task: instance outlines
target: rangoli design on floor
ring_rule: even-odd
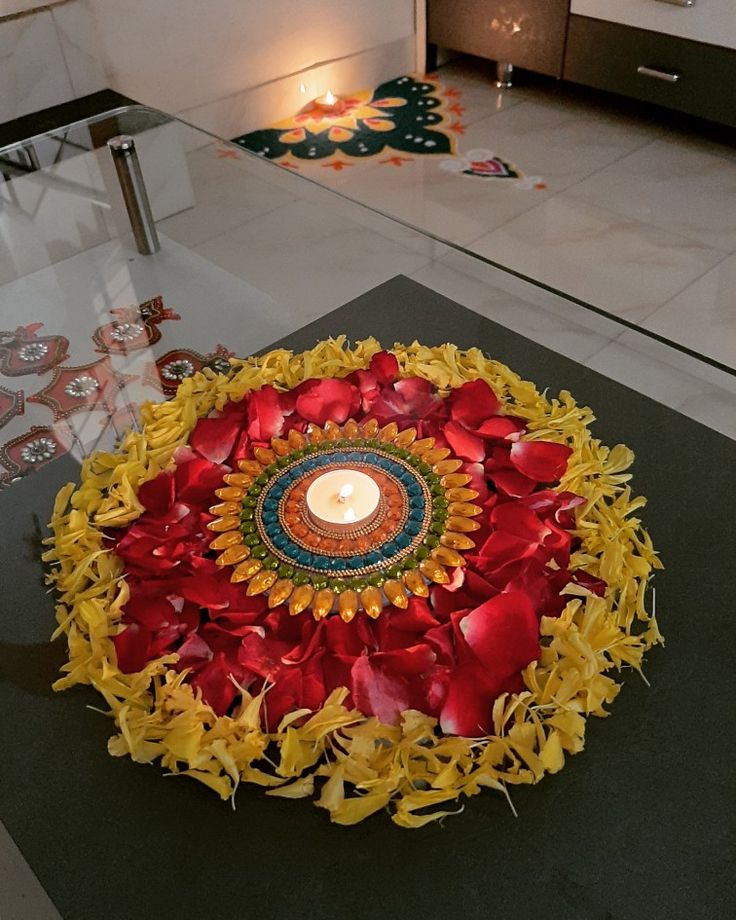
[[[92,338],[96,345],[96,351],[107,354],[127,354],[133,351],[149,347],[161,339],[161,333],[157,325],[166,320],[178,320],[182,319],[174,310],[164,307],[162,297],[158,296],[135,306],[116,308],[109,311],[116,318],[110,323],[99,326],[92,334]]]
[[[90,684],[102,694],[116,729],[107,751],[198,781],[227,801],[249,782],[285,799],[312,797],[337,825],[355,824],[383,810],[400,827],[416,828],[460,812],[466,799],[489,787],[503,793],[560,771],[584,746],[587,718],[607,716],[624,669],[642,672],[646,654],[662,640],[654,614],[652,574],[662,566],[638,512],[646,501],[631,488],[632,452],[622,444],[607,448],[588,429],[595,416],[565,391],[551,398],[477,349],[396,344],[387,352],[372,338],[349,347],[342,335],[300,355],[282,350],[230,363],[228,374],[201,373],[185,378],[172,400],[142,406],[142,431],[127,433],[115,452],[95,452],[82,467],[80,484],[68,483],[56,496],[45,554],[58,595],[56,636],[67,634],[68,658],[54,689]],[[49,452],[36,432],[34,456]]]
[[[194,375],[207,367],[218,373],[227,373],[230,369],[229,359],[234,353],[227,350],[224,345],[218,344],[214,352],[204,355],[192,349],[182,348],[168,351],[148,367],[143,377],[144,383],[156,388],[167,396],[174,396],[179,385],[183,380]]]
[[[443,160],[439,165],[442,170],[467,176],[485,179],[498,179],[511,180],[515,187],[523,189],[543,189],[547,187],[540,176],[527,176],[514,164],[488,149],[480,148],[470,150],[463,154],[450,159]]]
[[[23,391],[14,392],[6,389],[0,385],[0,428],[4,427],[15,416],[23,414],[24,410],[24,395]]]
[[[119,374],[110,366],[110,358],[106,357],[83,365],[55,369],[50,383],[37,393],[27,398],[28,402],[39,403],[47,406],[52,412],[54,421],[67,418],[76,413],[98,409],[102,409],[109,413],[114,412],[117,394],[124,385],[135,378],[130,375]]]
[[[39,335],[43,322],[33,322],[9,331],[0,331],[0,376],[50,375],[47,383],[28,396],[28,388],[16,390],[0,386],[0,428],[8,439],[0,447],[0,488],[68,452],[72,447],[84,457],[90,440],[97,444],[105,429],[110,429],[116,439],[126,430],[137,425],[140,396],[132,397],[125,391],[128,384],[137,381],[168,397],[174,394],[180,382],[206,368],[227,373],[231,353],[222,344],[204,354],[189,348],[171,349],[156,360],[154,353],[142,375],[122,373],[119,359],[154,346],[162,340],[161,323],[181,320],[179,313],[164,305],[163,297],[158,295],[139,303],[110,309],[112,320],[96,327],[90,336],[95,351],[102,356],[83,364],[79,359],[90,356],[89,340],[83,330],[73,344],[78,363],[72,366],[61,366],[70,356],[70,341],[62,335]],[[84,416],[95,412],[96,418],[90,427]],[[29,418],[15,422],[27,413]]]
[[[0,446],[0,463],[7,471],[6,475],[0,475],[0,485],[41,467],[67,453],[72,445],[74,438],[68,426],[63,422],[52,426],[32,426],[29,430]]]
[[[450,154],[455,152],[456,136],[465,130],[452,109],[459,105],[437,80],[405,75],[381,85],[374,90],[365,90],[341,97],[336,112],[328,114],[319,107],[311,103],[294,116],[283,120],[266,129],[251,132],[235,139],[235,143],[264,157],[294,168],[300,161],[331,160],[339,170],[350,159],[364,159],[393,151],[411,155]],[[397,157],[394,165],[401,165],[401,158]]]
[[[68,358],[69,341],[63,336],[58,335],[38,336],[37,331],[43,327],[43,323],[38,322],[23,326],[19,326],[13,331],[0,331],[0,373],[6,376],[22,376],[34,374],[41,375],[54,368]]]

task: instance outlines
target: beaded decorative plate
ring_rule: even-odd
[[[255,458],[238,461],[241,472],[224,475],[225,486],[215,491],[223,501],[209,509],[219,517],[207,526],[219,534],[209,546],[221,551],[217,563],[236,567],[231,580],[248,582],[250,595],[267,591],[269,608],[288,602],[292,615],[309,608],[318,620],[331,612],[336,602],[341,618],[349,622],[362,607],[370,617],[378,617],[385,603],[406,609],[409,594],[428,597],[430,583],[449,583],[448,569],[465,565],[461,550],[475,547],[469,533],[480,527],[473,519],[482,509],[472,502],[479,494],[468,487],[472,476],[459,471],[464,464],[446,448],[434,448],[434,438],[416,439],[416,428],[399,429],[393,421],[381,429],[374,419],[361,426],[351,419],[343,428],[329,421],[323,429],[310,424],[306,436],[292,429],[287,440],[273,437],[270,448],[255,447]],[[377,484],[381,497],[378,512],[367,526],[360,524],[337,532],[322,527],[311,518],[305,502],[308,487],[319,474],[351,468],[365,473]]]

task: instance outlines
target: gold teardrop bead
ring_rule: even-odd
[[[224,476],[223,479],[228,485],[246,489],[253,484],[254,479],[251,475],[240,472],[241,473],[229,473]]]
[[[353,590],[346,590],[338,595],[338,608],[340,617],[346,622],[350,622],[356,615],[359,601],[357,593]]]
[[[379,434],[379,438],[382,442],[387,443],[393,441],[397,436],[399,431],[398,426],[395,422],[391,422],[382,428]]]
[[[429,588],[421,574],[416,570],[410,570],[403,575],[404,582],[409,590],[415,595],[419,597],[427,597],[429,594]]]
[[[306,443],[304,436],[300,432],[295,429],[291,429],[288,434],[288,443],[292,450],[302,450]]]
[[[400,432],[394,440],[394,443],[401,448],[407,448],[416,440],[417,432],[415,428],[407,428]]]
[[[446,488],[456,488],[465,486],[473,479],[469,474],[461,473],[452,473],[444,475],[441,479],[442,486]]]
[[[307,430],[307,434],[310,442],[316,444],[321,443],[324,439],[324,433],[321,428],[320,428],[313,423],[309,423]]]
[[[243,489],[230,486],[231,487],[222,487],[215,490],[215,495],[224,500],[234,502],[241,502],[244,496],[244,491]]]
[[[224,502],[214,505],[209,508],[209,512],[214,515],[219,516],[235,514],[239,514],[241,506],[239,502],[228,501],[230,502]]]
[[[426,452],[431,450],[434,446],[435,440],[434,438],[429,437],[414,441],[411,447],[412,453],[423,456]]]
[[[473,549],[475,546],[475,542],[464,534],[447,531],[440,536],[440,541],[442,545],[454,550],[460,550]]]
[[[268,607],[271,609],[283,604],[290,596],[294,588],[293,583],[290,579],[280,579],[275,582],[271,588],[268,599]]]
[[[448,508],[448,514],[451,516],[455,516],[474,517],[480,514],[482,510],[479,506],[463,501],[450,501]]]
[[[315,593],[312,603],[312,614],[316,620],[324,618],[331,612],[333,606],[335,594],[328,588],[324,588]]]
[[[428,578],[432,581],[439,584],[447,584],[450,580],[446,570],[435,560],[430,557],[421,561],[419,567],[420,571]]]
[[[231,546],[223,551],[216,561],[217,566],[235,565],[247,559],[250,555],[250,548],[242,544]]]
[[[324,429],[326,440],[331,441],[337,440],[341,438],[341,431],[339,427],[335,422],[328,420],[325,424]]]
[[[466,565],[464,557],[455,550],[445,546],[440,546],[432,551],[432,557],[441,564],[451,567],[462,567]]]
[[[453,531],[461,533],[468,533],[476,531],[480,528],[480,524],[472,519],[461,516],[455,516],[447,518],[446,525],[448,531]]]
[[[384,583],[383,588],[385,594],[391,604],[397,608],[406,609],[408,605],[408,596],[404,586],[399,580],[389,580]]]
[[[435,464],[433,471],[438,475],[442,476],[453,473],[462,468],[463,461],[458,459],[446,459]]]
[[[239,527],[239,517],[232,515],[226,515],[207,524],[208,529],[216,532],[231,531]]]
[[[314,595],[314,589],[310,584],[297,586],[294,590],[289,601],[289,613],[293,616],[297,615],[308,607]]]
[[[379,429],[379,424],[376,419],[370,419],[361,426],[363,436],[367,438],[374,438]]]
[[[360,599],[367,615],[372,618],[376,618],[381,614],[383,607],[381,593],[379,589],[375,587],[366,587],[360,594]]]
[[[273,450],[260,446],[254,448],[253,452],[257,460],[264,466],[274,463],[277,458],[275,453]]]
[[[231,582],[236,583],[246,581],[255,575],[262,567],[260,560],[249,558],[237,566],[234,570],[231,576]]]
[[[221,533],[210,542],[209,548],[213,550],[221,550],[226,549],[229,547],[241,544],[243,539],[242,534],[238,531],[230,531]]]
[[[432,465],[445,459],[452,453],[448,448],[436,448],[425,452],[422,456],[422,459],[428,464]]]
[[[284,456],[290,453],[291,449],[287,441],[280,438],[275,437],[271,439],[271,447],[278,456]]]
[[[258,461],[250,459],[238,460],[238,468],[244,473],[256,477],[262,473],[262,466]]]
[[[447,489],[445,497],[451,502],[471,502],[479,496],[477,490],[461,487]]]
[[[349,439],[354,439],[358,437],[359,433],[359,428],[357,422],[353,419],[348,419],[344,426],[343,431],[344,436]]]
[[[266,592],[273,586],[277,579],[276,572],[269,570],[260,570],[252,577],[248,584],[246,591],[248,596],[254,596]]]

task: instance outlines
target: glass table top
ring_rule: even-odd
[[[5,487],[67,452],[81,459],[97,447],[110,447],[125,429],[136,423],[138,404],[170,396],[180,380],[204,366],[223,367],[228,357],[249,355],[401,273],[518,333],[624,384],[730,437],[736,437],[736,377],[728,369],[470,253],[377,212],[180,121],[144,106],[121,108],[0,150],[0,339],[0,485]],[[122,133],[134,136],[161,244],[156,255],[141,255],[136,249],[107,140]]]

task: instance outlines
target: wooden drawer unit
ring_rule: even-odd
[[[640,99],[731,125],[736,127],[736,50],[725,48],[594,18],[572,15],[569,19],[569,28],[563,75],[565,79]]]
[[[433,44],[496,61],[507,62],[516,66],[557,77],[561,76],[569,0],[443,0],[428,0],[428,41]]]

